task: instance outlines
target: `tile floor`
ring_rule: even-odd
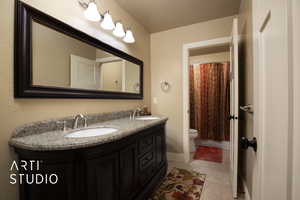
[[[179,162],[173,161],[169,161],[169,169],[175,167],[187,169],[191,169],[197,171],[197,172],[206,174],[206,178],[204,186],[200,200],[233,200],[232,195],[230,182],[229,167],[229,151],[224,150],[223,153],[223,163],[218,163],[206,161],[198,160],[194,160],[189,163]],[[243,200],[240,197],[239,200]]]

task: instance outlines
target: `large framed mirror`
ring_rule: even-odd
[[[86,34],[28,5],[17,0],[16,2],[15,35],[15,98],[94,98],[117,99],[143,99],[143,62],[140,60],[125,53]]]

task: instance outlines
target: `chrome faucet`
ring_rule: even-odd
[[[137,108],[133,111],[131,119],[133,119],[133,121],[138,114],[139,116],[140,111],[141,113],[141,108],[137,107],[139,108]]]
[[[80,119],[84,119],[84,127],[87,127],[87,120],[86,116],[83,115],[83,114],[79,114],[75,116],[74,120],[73,129],[79,128],[78,127],[78,120]]]

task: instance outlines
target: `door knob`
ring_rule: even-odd
[[[244,149],[249,149],[247,148],[252,147],[255,152],[257,152],[257,139],[254,137],[250,142],[246,137],[242,137],[240,141],[241,147]]]

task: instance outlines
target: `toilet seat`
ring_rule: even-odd
[[[195,140],[198,136],[198,131],[194,129],[190,129],[189,131],[189,135],[190,145],[189,144],[190,148],[190,152],[195,152],[196,150],[196,145]]]
[[[196,138],[198,135],[198,131],[194,129],[190,129],[189,132],[189,136],[192,138]]]
[[[189,129],[190,131],[188,132],[193,133],[197,133],[199,132],[195,129]]]

